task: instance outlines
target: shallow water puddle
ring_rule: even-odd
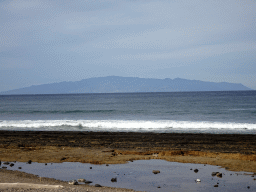
[[[161,192],[168,191],[243,191],[256,191],[256,175],[248,172],[234,172],[226,170],[217,166],[171,162],[160,160],[140,160],[124,164],[96,165],[92,164],[68,162],[60,163],[36,163],[32,162],[31,164],[18,162],[13,163],[13,166],[7,165],[2,162],[1,168],[5,167],[9,170],[17,170],[37,175],[41,177],[48,177],[66,181],[83,178],[93,182],[89,185],[99,184],[103,186],[126,188],[143,191],[157,191]],[[222,177],[212,176],[212,172],[222,172]],[[158,170],[161,172],[157,174],[152,173],[153,170]],[[116,182],[111,181],[112,178],[117,178]],[[198,178],[202,182],[195,182]],[[198,168],[198,172],[194,170]],[[23,169],[18,169],[19,166]]]

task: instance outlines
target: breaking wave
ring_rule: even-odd
[[[218,130],[223,129],[228,130],[232,132],[232,130],[242,130],[244,129],[252,131],[256,133],[256,124],[243,123],[221,122],[203,122],[183,121],[161,120],[150,121],[140,120],[25,120],[9,121],[3,120],[5,121],[0,121],[0,130],[29,130],[52,131],[113,131],[111,132],[120,131],[143,132],[151,131],[149,132],[173,132],[173,130],[179,130],[184,132],[194,130],[212,130],[216,129]]]

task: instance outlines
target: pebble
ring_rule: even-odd
[[[217,173],[216,175],[217,177],[222,178],[222,173]]]
[[[68,182],[68,184],[73,185],[78,185],[78,182],[76,180],[72,180]]]
[[[200,179],[196,179],[196,182],[199,183],[202,181]]]
[[[157,174],[161,172],[158,170],[153,170],[152,173]]]
[[[79,179],[76,181],[81,182],[85,182],[87,180],[83,179]]]
[[[195,169],[194,172],[196,173],[200,170],[197,169]]]
[[[115,178],[117,177],[113,178],[112,177],[111,182],[117,182],[117,178]]]

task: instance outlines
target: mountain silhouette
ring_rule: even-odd
[[[70,82],[65,82],[46,84],[27,87],[8,91],[2,92],[0,94],[9,94],[7,95],[16,94],[56,94],[79,93],[114,93],[137,92],[176,92],[199,91],[238,91],[253,90],[239,83],[230,83],[224,82],[218,83],[212,82],[208,82],[196,80],[190,80],[178,78],[172,79],[168,78],[164,79],[142,78],[132,77],[108,76],[106,77],[101,77],[85,79],[80,81]]]

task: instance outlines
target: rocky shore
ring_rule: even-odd
[[[97,164],[109,164],[126,163],[127,161],[151,159],[163,159],[169,161],[218,165],[230,170],[241,171],[256,172],[256,135],[232,134],[201,134],[179,133],[145,133],[123,132],[89,132],[33,131],[0,131],[0,158],[1,162],[10,161],[28,162],[28,161],[44,163],[55,162],[77,162]],[[11,173],[12,178],[26,178],[25,173],[0,169],[0,183],[4,183]],[[66,182],[57,181],[57,183],[70,188]],[[50,179],[45,178],[44,182],[51,185]],[[39,178],[34,178],[34,182]],[[95,189],[85,189],[89,191]],[[96,187],[98,190],[103,188]],[[61,190],[59,189],[50,189],[53,190]],[[24,180],[23,182],[30,182]]]

